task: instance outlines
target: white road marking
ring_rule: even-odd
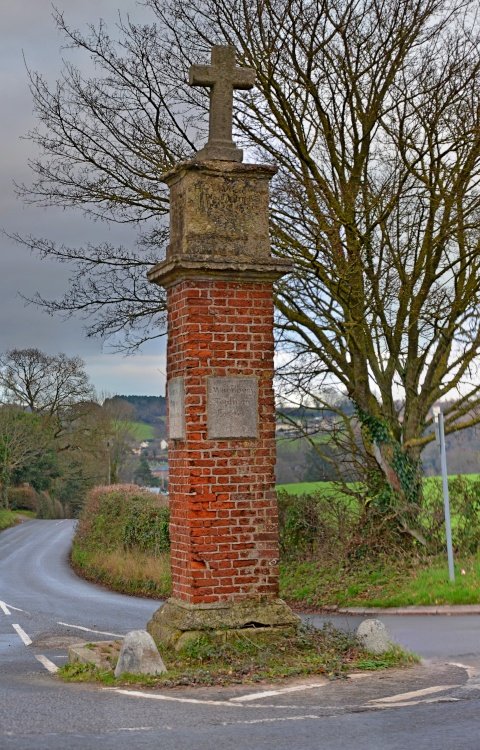
[[[4,608],[21,612],[25,612],[24,610],[9,604],[8,605],[4,602],[0,600],[0,608],[5,612]],[[11,614],[8,610],[5,614]]]
[[[26,646],[31,645],[32,641],[28,635],[26,633],[21,627],[19,624],[12,624],[13,629],[15,630],[23,642]]]
[[[119,728],[115,731],[135,732],[140,731],[151,731],[155,729],[155,727],[149,726],[151,727],[145,726],[147,727],[133,727]],[[162,729],[166,728],[162,726]]]
[[[58,666],[45,656],[43,655],[36,655],[36,659],[51,673],[55,673],[59,670]]]
[[[278,722],[297,721],[301,721],[309,719],[319,720],[320,719],[325,719],[325,716],[313,715],[302,715],[300,716],[280,717],[270,718],[266,718],[247,720],[243,720],[231,722],[225,721],[221,723],[224,726],[228,726],[232,724],[250,724],[273,723]]]
[[[204,700],[191,698],[185,698],[181,697],[143,692],[118,688],[104,688],[104,690],[114,691],[114,692],[133,697],[149,698],[155,700],[193,704],[212,705],[220,705],[233,707],[241,707],[241,704],[233,704],[229,701]]]
[[[408,701],[415,698],[422,696],[440,692],[460,686],[458,685],[440,685],[399,694],[382,698],[374,699],[370,700],[369,703],[376,703],[389,704]]]
[[[113,632],[102,631],[96,630],[82,626],[70,624],[63,622],[58,622],[56,623],[65,627],[77,629],[82,631],[95,633],[99,634],[112,636],[118,638],[124,638],[124,634],[112,633]]]
[[[144,692],[118,688],[102,688],[108,690],[134,697],[154,699],[164,701],[208,705],[222,705],[236,708],[243,707],[251,709],[263,709],[268,708],[296,710],[297,705],[273,704],[264,704],[253,706],[249,705],[245,706],[239,703],[233,703],[229,700],[223,701],[192,699],[167,695],[148,693]]]
[[[297,685],[275,690],[270,690],[248,694],[230,699],[231,702],[246,702],[258,700],[263,698],[295,692],[308,690],[322,687],[328,684],[327,680],[318,683]]]
[[[325,715],[306,714],[308,715],[280,717],[272,717],[247,720],[223,721],[221,726],[227,726],[235,724],[257,724],[283,722],[310,720],[325,720]],[[461,699],[455,698],[431,698],[429,699],[422,699],[409,702],[404,702],[385,704],[375,703],[371,701],[364,708],[390,709],[395,708],[406,708],[420,704],[447,702],[457,702]]]
[[[7,615],[11,615],[11,613],[4,601],[0,601],[0,608],[6,616]]]
[[[370,701],[368,707],[371,707],[379,709],[404,708],[419,705],[457,702],[461,699],[452,697],[446,697],[444,698],[440,697],[436,698],[423,699],[408,701],[403,701],[396,703],[391,703],[387,704],[378,702]]]

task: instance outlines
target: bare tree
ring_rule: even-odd
[[[93,390],[85,371],[83,361],[78,357],[68,357],[64,354],[48,355],[34,348],[20,350],[16,349],[10,350],[0,356],[0,387],[3,392],[3,399],[6,403],[19,405],[32,411],[44,413],[51,417],[58,416],[72,405],[92,398]]]
[[[76,259],[87,275],[74,281],[74,295],[52,305],[59,310],[99,310],[108,295],[97,290],[98,271],[121,276],[128,291],[96,329],[104,334],[132,324],[135,309],[141,321],[142,301],[134,296],[142,265],[162,256],[167,199],[159,180],[160,173],[178,159],[190,154],[202,133],[206,93],[186,86],[188,65],[206,59],[212,43],[234,44],[239,63],[256,68],[258,88],[239,97],[235,122],[236,136],[251,155],[279,166],[272,197],[272,233],[274,253],[294,260],[295,272],[276,286],[280,346],[291,355],[283,375],[295,391],[313,393],[325,386],[339,386],[355,404],[367,465],[380,480],[373,493],[379,504],[397,507],[398,515],[408,524],[420,492],[418,465],[421,448],[432,439],[430,409],[435,402],[458,391],[446,414],[447,431],[457,430],[477,422],[480,393],[476,371],[480,344],[479,291],[480,189],[480,53],[475,3],[465,0],[165,0],[146,0],[159,24],[139,27],[130,21],[119,23],[120,42],[114,42],[102,24],[84,35],[69,28],[60,14],[55,17],[69,44],[88,53],[97,65],[97,77],[87,80],[69,63],[56,89],[32,73],[32,88],[41,126],[32,136],[42,151],[32,166],[37,180],[25,195],[44,205],[76,206],[108,220],[144,222],[146,246],[130,256],[117,249],[66,250],[45,241],[26,240],[45,256]],[[163,322],[163,297],[144,307],[148,325]]]
[[[119,472],[136,440],[135,427],[135,411],[133,406],[129,403],[120,399],[108,399],[103,405],[102,410],[106,435],[106,441],[108,464],[108,484],[113,484],[119,482]]]
[[[10,406],[2,406],[0,410],[0,507],[9,508],[8,492],[13,472],[24,467],[39,457],[44,449],[48,441],[48,432],[44,429],[38,416],[26,413],[21,408]]]

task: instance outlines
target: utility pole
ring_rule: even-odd
[[[440,407],[436,406],[433,410],[435,425],[435,432],[437,445],[439,445],[440,453],[443,492],[446,535],[449,575],[450,582],[455,582],[455,578],[452,539],[448,482],[445,442],[444,423],[444,417]]]

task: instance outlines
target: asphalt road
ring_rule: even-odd
[[[415,669],[362,675],[345,681],[305,680],[292,684],[150,691],[109,689],[87,685],[64,685],[50,670],[65,662],[67,644],[76,639],[96,640],[143,627],[159,603],[115,594],[80,580],[70,570],[67,559],[73,526],[71,521],[33,521],[0,533],[0,750],[124,750],[149,749],[208,750],[213,747],[287,750],[339,750],[351,746],[359,750],[404,750],[412,745],[416,750],[461,748],[480,749],[480,618],[475,616],[452,617],[390,618],[389,629],[399,641],[431,659]],[[351,626],[350,620],[341,617],[340,625]]]

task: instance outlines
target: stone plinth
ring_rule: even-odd
[[[166,618],[173,617],[172,629],[179,633],[203,628],[190,627],[191,607],[199,606],[201,612],[215,612],[215,626],[232,628],[232,608],[242,603],[242,612],[253,612],[244,622],[261,622],[267,615],[257,618],[260,604],[269,611],[270,603],[278,600],[278,526],[275,487],[275,411],[273,387],[273,282],[290,269],[288,263],[271,259],[268,229],[268,184],[275,171],[272,167],[223,162],[187,162],[164,177],[171,190],[171,239],[166,261],[153,268],[148,279],[167,288],[168,303],[167,396],[169,411],[169,490],[171,514],[171,553],[174,603],[158,613],[148,626],[151,633],[162,639],[169,628]],[[292,626],[292,616],[284,602],[273,607],[280,615],[275,626]]]
[[[266,635],[284,634],[287,628],[294,632],[301,621],[280,598],[263,597],[255,600],[249,599],[233,602],[227,600],[210,604],[191,604],[181,600],[169,599],[163,607],[156,611],[148,625],[148,630],[156,641],[169,645],[175,645],[178,650],[191,639],[206,633],[223,641],[231,634],[262,638]]]

